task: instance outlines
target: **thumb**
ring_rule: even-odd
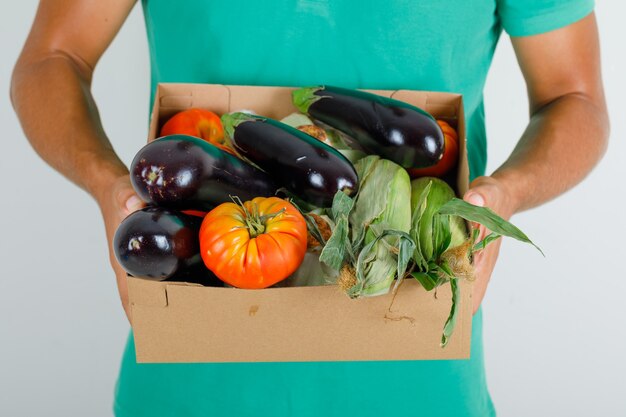
[[[137,195],[133,194],[128,197],[127,197],[125,203],[124,201],[124,206],[126,210],[127,214],[129,214],[142,208],[144,205],[143,201],[137,196]]]
[[[472,189],[472,190],[467,191],[464,197],[465,201],[476,206],[480,206],[481,207],[485,206],[485,198],[482,193]]]
[[[117,209],[119,213],[123,218],[145,206],[145,204],[138,196],[130,184],[127,178],[122,178],[116,185],[115,189]]]
[[[486,202],[484,197],[482,193],[475,189],[471,189],[466,192],[463,199],[467,202],[475,206],[484,207]],[[470,222],[471,228],[474,229],[478,229],[479,233],[477,237],[477,242],[483,239],[486,233],[486,229],[477,223]]]

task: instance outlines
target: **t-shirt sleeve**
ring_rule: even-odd
[[[579,20],[591,13],[594,7],[594,0],[497,0],[497,11],[504,29],[509,35],[513,37],[534,35],[551,31],[566,26]]]

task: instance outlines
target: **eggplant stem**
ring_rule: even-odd
[[[307,115],[310,106],[322,97],[315,95],[315,92],[319,91],[324,89],[324,87],[309,87],[305,88],[302,88],[292,91],[292,100],[295,107],[301,112]]]

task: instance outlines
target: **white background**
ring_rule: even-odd
[[[545,259],[529,247],[510,241],[505,243],[484,304],[485,349],[489,385],[499,416],[626,416],[626,329],[625,198],[626,152],[624,118],[626,111],[626,49],[623,45],[625,4],[618,0],[598,1],[596,11],[601,33],[604,77],[612,123],[612,138],[607,156],[593,173],[574,190],[543,207],[517,215],[513,221],[544,249]],[[34,16],[35,0],[7,3],[0,15],[0,123],[1,129],[0,176],[0,416],[111,416],[112,395],[128,327],[121,309],[107,257],[104,230],[98,208],[89,197],[43,163],[29,147],[8,101],[10,73]],[[137,6],[96,70],[93,89],[107,133],[126,164],[145,139],[148,113],[149,63],[141,10]],[[488,79],[486,95],[490,171],[496,168],[512,149],[527,121],[526,91],[507,37],[503,35]]]

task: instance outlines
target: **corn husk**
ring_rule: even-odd
[[[335,222],[333,234],[324,248],[320,260],[341,272],[341,285],[351,297],[373,296],[387,293],[396,276],[403,275],[410,260],[414,245],[408,234],[411,225],[410,188],[410,180],[406,170],[394,163],[372,155],[361,159],[354,165],[360,180],[360,190],[358,196],[349,204],[347,196],[336,195],[331,216]],[[347,257],[348,266],[344,268],[344,261]]]
[[[457,216],[450,216],[446,219],[450,234],[449,243],[442,240],[447,237],[447,233],[435,233],[437,227],[441,227],[439,220],[435,217],[442,206],[456,196],[453,190],[444,180],[433,177],[423,177],[411,181],[411,195],[412,221],[410,234],[416,242],[414,261],[422,258],[427,261],[432,260],[450,248],[463,244],[469,238],[464,219]]]

